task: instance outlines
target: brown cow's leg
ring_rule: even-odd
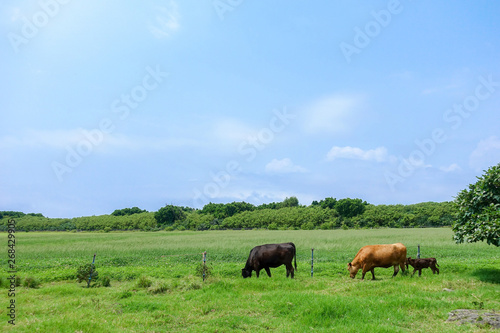
[[[265,271],[266,271],[268,276],[271,277],[271,273],[269,267],[265,267]]]
[[[394,265],[394,272],[392,277],[394,277],[398,274],[399,270],[399,266],[398,265]]]
[[[374,268],[373,268],[370,270],[372,275],[372,280],[375,280]]]

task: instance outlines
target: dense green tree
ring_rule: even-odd
[[[177,221],[182,220],[186,217],[184,210],[180,207],[172,205],[167,205],[159,209],[154,215],[156,222],[161,226],[168,226],[173,224]]]
[[[113,211],[114,212],[110,215],[117,216],[123,216],[137,214],[143,213],[148,211],[145,210],[142,210],[137,207],[134,207],[130,208],[126,208]]]
[[[282,203],[280,208],[289,207],[297,207],[299,206],[299,202],[297,198],[293,196],[291,197],[287,198],[286,197]]]
[[[457,243],[470,242],[485,241],[496,246],[500,246],[500,163],[488,169],[483,176],[479,177],[477,182],[469,185],[468,189],[461,190],[455,200],[455,203],[458,209],[457,217],[452,229],[455,233],[454,238]]]
[[[329,197],[322,200],[319,203],[319,205],[323,208],[325,208],[334,209],[337,203],[337,202],[336,198]]]
[[[362,214],[365,210],[367,203],[362,201],[361,199],[353,199],[348,198],[344,199],[341,199],[336,202],[335,207],[335,208],[339,214],[343,217],[347,217],[347,218],[356,216]]]

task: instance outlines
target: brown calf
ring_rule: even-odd
[[[414,275],[417,270],[418,270],[419,274],[419,278],[421,275],[421,270],[425,268],[431,268],[431,269],[435,275],[436,271],[438,275],[439,273],[439,269],[435,266],[439,266],[436,259],[434,258],[427,258],[413,259],[409,256],[406,261],[406,265],[411,265],[414,269],[412,276]]]

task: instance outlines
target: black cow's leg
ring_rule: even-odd
[[[417,270],[415,267],[414,270],[412,274],[412,278]]]
[[[256,277],[259,278],[260,270],[261,269],[257,269],[256,272]]]
[[[290,264],[288,265],[286,265],[286,275],[287,279],[291,274],[291,278],[294,278],[294,269],[292,265]]]
[[[265,271],[266,271],[268,276],[271,277],[271,273],[269,267],[265,267]]]
[[[419,269],[419,277],[421,277],[421,273],[422,269]]]

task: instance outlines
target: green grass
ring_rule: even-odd
[[[451,310],[463,308],[500,309],[500,249],[482,243],[457,245],[453,243],[451,230],[447,228],[433,229],[407,229],[276,231],[134,232],[88,233],[16,233],[16,261],[21,279],[33,278],[42,283],[38,289],[16,287],[16,332],[225,332],[251,331],[304,332],[308,331],[325,332],[340,330],[347,332],[467,332],[488,330],[468,324],[463,326],[445,322]],[[421,245],[422,257],[432,256],[438,259],[441,275],[433,275],[430,269],[423,270],[422,277],[399,274],[392,279],[392,269],[375,268],[377,280],[360,280],[360,273],[355,280],[349,278],[346,265],[363,245],[401,242],[407,246],[409,256],[416,257],[417,245]],[[273,269],[271,279],[262,271],[261,278],[242,279],[241,272],[251,248],[257,244],[293,241],[297,248],[298,271],[294,280],[286,279],[284,266]],[[111,277],[111,287],[87,288],[75,282],[77,267],[90,262],[95,252],[98,275]],[[4,331],[14,329],[7,322],[7,305],[9,300],[6,290],[0,295],[0,326]],[[207,251],[207,263],[210,267],[210,276],[204,283],[198,273],[203,251]],[[314,277],[310,277],[311,248],[315,248]],[[4,260],[2,269],[8,270]],[[448,293],[444,288],[454,289]]]

